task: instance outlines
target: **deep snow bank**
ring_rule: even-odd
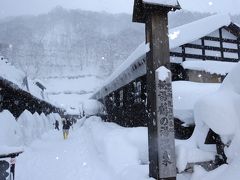
[[[143,127],[135,128],[124,128],[114,123],[103,123],[101,118],[92,116],[85,121],[83,128],[87,128],[94,141],[93,143],[95,144],[97,149],[103,158],[109,165],[115,173],[119,174],[120,179],[137,179],[136,176],[137,176],[141,179],[148,179],[148,165],[147,132],[147,128],[141,128]]]
[[[19,146],[21,143],[21,133],[19,124],[16,121],[14,117],[9,111],[5,110],[4,111],[0,113],[0,146],[4,146],[2,145],[9,146]]]
[[[233,179],[238,179],[240,176],[239,165],[240,167],[240,102],[240,62],[228,75],[217,92],[206,96],[200,99],[195,105],[194,111],[194,115],[196,122],[204,124],[220,135],[222,140],[226,145],[226,143],[231,144],[225,147],[225,151],[228,159],[228,165],[224,165],[220,167],[215,170],[208,173],[202,169],[196,167],[196,170],[191,180],[195,180],[206,179],[211,180],[216,179],[220,180]],[[197,130],[199,128],[196,126]]]
[[[221,135],[233,135],[240,130],[240,78],[239,80],[240,74],[240,62],[229,74],[225,79],[217,92],[206,96],[199,100],[195,105],[194,111],[195,121],[202,121],[208,125],[212,130]]]

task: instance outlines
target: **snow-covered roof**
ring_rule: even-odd
[[[145,55],[150,49],[148,44],[143,43],[137,47],[135,51],[120,65],[104,83],[102,87],[96,91],[92,97],[95,98],[102,97],[117,89],[122,86],[143,75],[146,74],[145,62],[143,62]],[[231,17],[227,14],[216,14],[218,15],[213,15],[178,27],[169,30],[169,43],[170,49],[173,49],[187,43],[189,43],[199,39],[209,34],[222,27],[231,25]],[[143,64],[135,71],[131,68],[135,64],[139,64]]]
[[[0,59],[0,79],[5,80],[12,83],[15,88],[18,88],[28,92],[39,99],[42,99],[47,100],[49,99],[44,99],[46,98],[42,96],[42,92],[40,88],[30,79],[25,75],[25,73],[18,69],[10,63],[6,60],[8,59]]]
[[[178,5],[178,1],[176,0],[143,0],[143,2],[150,4],[162,5],[171,6],[177,6]]]
[[[4,79],[8,79],[6,80],[10,81],[18,86],[20,88],[24,88],[22,87],[23,83],[23,80],[25,76],[25,74],[21,71],[17,69],[13,66],[5,59],[1,60],[0,61],[0,78]]]
[[[182,45],[188,43],[192,42],[213,32],[221,27],[230,25],[231,21],[231,19],[229,15],[225,14],[219,14],[211,16],[210,16],[191,23],[180,26],[169,30],[169,39],[170,49],[173,49]]]
[[[214,74],[225,75],[229,73],[238,63],[234,62],[230,62],[212,61],[198,61],[194,60],[196,61],[185,61],[182,63],[182,67],[183,65],[184,69],[195,70],[209,72],[210,74]]]

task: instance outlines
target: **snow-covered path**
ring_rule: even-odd
[[[68,140],[63,140],[62,133],[61,131],[52,131],[43,135],[42,138],[32,143],[30,147],[26,148],[24,153],[17,159],[16,174],[16,179],[19,180],[96,180],[109,180],[116,179],[109,168],[107,164],[101,159],[91,138],[85,128],[79,128],[70,131],[70,136]]]

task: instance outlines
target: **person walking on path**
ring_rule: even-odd
[[[57,119],[55,122],[55,130],[56,128],[59,132],[60,129],[59,128],[59,123]]]
[[[63,135],[64,139],[67,139],[68,138],[69,130],[71,125],[70,121],[69,121],[64,118],[63,117],[63,122],[62,120],[63,126]]]

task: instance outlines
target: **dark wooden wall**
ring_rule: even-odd
[[[62,113],[62,110],[56,107],[45,101],[39,99],[33,96],[29,93],[20,89],[15,85],[12,83],[2,79],[0,81],[0,111],[4,110],[5,109],[10,111],[16,118],[20,116],[23,111],[26,110],[30,111],[32,113],[38,112],[39,114],[44,113],[44,114],[48,114],[52,112]]]
[[[185,44],[180,47],[182,52],[178,51],[178,52],[174,51],[174,50],[170,52],[170,56],[173,57],[178,57],[182,59],[182,61],[185,61],[189,59],[206,60],[212,60],[228,62],[238,62],[240,58],[240,38],[238,37],[234,37],[230,38],[231,35],[228,28],[227,27],[220,28],[215,36],[211,35],[206,36],[200,39],[202,43],[198,43],[194,42]],[[202,52],[200,53],[192,53],[189,51],[199,50]],[[228,57],[230,56],[226,54],[231,52],[234,57]],[[219,56],[213,55],[215,54],[219,54]],[[211,54],[212,55],[208,55],[207,52]],[[227,35],[228,31],[229,32],[229,36]]]

